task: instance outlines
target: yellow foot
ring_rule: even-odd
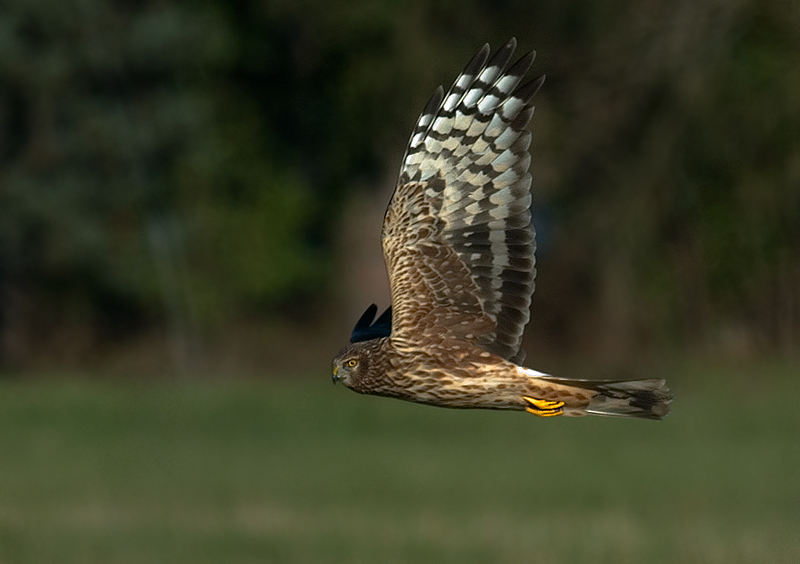
[[[530,404],[526,407],[526,411],[535,415],[543,417],[559,416],[563,414],[564,401],[554,401],[532,398],[527,396],[523,396],[523,399]]]

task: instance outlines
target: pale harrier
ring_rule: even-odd
[[[525,410],[538,416],[579,415],[590,414],[658,419],[668,414],[672,395],[663,380],[613,381],[578,380],[553,377],[519,365],[523,357],[520,346],[534,287],[534,231],[531,225],[531,186],[528,124],[533,113],[532,98],[544,81],[544,76],[518,86],[534,59],[534,53],[527,54],[505,70],[517,42],[513,39],[490,58],[488,44],[470,61],[446,95],[440,86],[425,107],[412,134],[382,227],[382,246],[390,280],[391,306],[373,323],[377,308],[371,305],[355,326],[350,343],[334,360],[333,379],[358,392],[392,397],[444,407]]]

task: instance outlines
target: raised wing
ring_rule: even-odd
[[[435,336],[469,341],[510,360],[521,361],[520,348],[524,327],[529,319],[530,298],[534,288],[534,232],[530,222],[530,134],[526,129],[534,110],[531,100],[545,77],[518,86],[536,56],[530,53],[505,70],[517,43],[513,38],[488,61],[490,49],[487,44],[469,63],[445,96],[439,87],[418,120],[404,158],[398,183],[384,218],[382,241],[390,281],[392,300],[392,340],[413,344]]]

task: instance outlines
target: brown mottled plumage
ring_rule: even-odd
[[[672,396],[663,380],[595,381],[556,378],[518,365],[524,357],[520,347],[534,285],[534,235],[530,214],[529,133],[526,129],[533,113],[532,99],[545,76],[518,86],[535,58],[531,52],[506,69],[517,42],[513,39],[489,59],[490,47],[485,45],[463,71],[446,95],[440,86],[426,106],[415,127],[404,158],[397,186],[387,209],[382,230],[382,244],[390,281],[392,307],[374,323],[375,306],[370,307],[355,327],[350,344],[334,359],[333,378],[358,392],[392,397],[444,407],[526,410],[540,416],[599,414],[659,419],[667,414]]]

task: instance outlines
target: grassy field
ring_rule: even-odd
[[[289,381],[130,385],[67,380],[0,383],[0,563],[285,563],[540,563],[779,563],[800,562],[800,371],[795,364],[718,369],[682,368],[672,383],[677,396],[672,415],[662,423],[592,418],[542,420],[526,414],[443,410],[357,395],[331,383],[326,375]]]

